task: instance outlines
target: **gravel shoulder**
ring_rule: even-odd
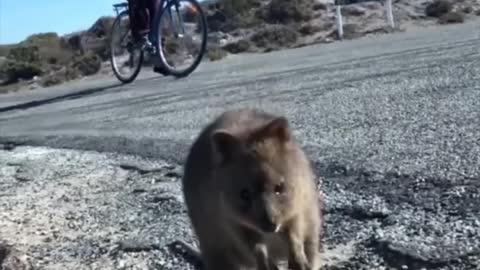
[[[127,156],[78,151],[69,151],[44,148],[19,147],[11,151],[0,150],[0,183],[1,187],[0,200],[0,233],[2,240],[16,249],[18,253],[28,256],[26,260],[36,269],[193,269],[186,264],[178,266],[184,259],[170,251],[169,245],[176,240],[192,241],[178,185],[179,168],[164,162],[148,160]]]

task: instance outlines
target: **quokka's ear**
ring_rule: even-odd
[[[229,132],[225,130],[219,130],[214,132],[211,136],[212,143],[213,149],[216,154],[215,161],[219,164],[223,164],[230,161],[238,152],[241,144],[239,140],[236,136]]]
[[[291,138],[291,134],[288,121],[285,117],[281,116],[272,120],[258,130],[253,136],[253,140],[262,140],[268,138],[275,138],[283,142],[288,142]]]

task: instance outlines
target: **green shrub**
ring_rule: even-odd
[[[18,82],[20,80],[27,80],[31,79],[35,76],[41,75],[42,71],[40,67],[36,64],[27,62],[10,60],[6,60],[8,61],[3,62],[0,68],[0,75],[2,76],[1,80],[3,80],[3,84],[9,84]]]
[[[14,46],[10,45],[0,45],[0,57],[7,57],[8,53],[9,55],[9,50]]]
[[[7,59],[14,61],[21,62],[38,62],[40,59],[39,52],[39,48],[36,46],[31,46],[21,45],[23,46],[19,46],[11,48],[7,56]]]
[[[39,47],[46,46],[56,46],[60,38],[57,33],[52,32],[49,32],[45,33],[41,33],[35,34],[28,36],[25,40],[20,43],[20,45],[30,45]]]
[[[9,58],[17,61],[36,62],[41,62],[42,65],[55,64],[60,64],[64,65],[70,62],[73,55],[72,51],[64,46],[61,38],[55,33],[43,33],[29,36],[17,46],[11,49]]]
[[[101,66],[101,60],[99,56],[95,54],[91,53],[88,53],[74,58],[74,60],[72,66],[75,69],[79,71],[82,76],[87,76],[95,74],[100,70]]]

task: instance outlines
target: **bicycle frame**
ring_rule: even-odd
[[[134,73],[128,77],[123,77],[115,64],[115,55],[111,54],[111,60],[114,72],[118,79],[125,83],[133,82],[140,70],[145,52],[155,63],[155,67],[159,67],[163,66],[163,75],[172,75],[176,77],[182,77],[187,76],[196,69],[200,62],[202,57],[206,50],[207,34],[207,24],[205,16],[201,6],[196,0],[157,0],[155,5],[158,5],[156,9],[156,14],[149,19],[149,33],[145,40],[140,40],[137,42],[128,38],[132,32],[132,25],[127,22],[123,23],[123,19],[131,19],[131,8],[128,0],[119,0],[123,2],[113,4],[113,8],[116,14],[115,27],[112,31],[116,31],[118,26],[121,31],[115,39],[110,42],[113,51],[114,43],[120,41],[122,49],[126,48],[131,57],[133,57],[132,51],[140,51],[140,64],[137,65]],[[190,10],[182,10],[193,4],[195,13],[199,12],[200,16],[200,22],[203,26],[201,31],[202,39],[199,55],[191,65],[187,68],[178,70],[169,64],[164,52],[163,48],[168,45],[170,40],[168,36],[174,35],[174,39],[178,39],[188,51],[187,42],[191,41],[183,39],[187,32],[187,27],[185,20],[182,15]],[[180,1],[185,1],[190,4],[184,6]],[[176,14],[177,19],[173,18]],[[168,20],[165,23],[164,19]]]
[[[167,10],[169,19],[175,35],[183,35],[185,32],[184,24],[182,16],[180,16],[180,12],[179,1],[175,0],[161,0],[159,6],[161,7],[157,7],[157,17],[168,5],[175,5],[176,11],[179,19],[178,23],[181,29],[181,33],[178,33],[176,27],[173,26],[179,26],[174,24],[174,20],[172,14],[171,9]],[[128,2],[124,2],[113,5],[116,16],[125,11],[129,11],[129,6]],[[156,42],[154,34],[156,34],[152,31],[150,31],[149,36],[150,42]],[[151,30],[155,29],[154,26],[155,21],[154,17],[150,19],[150,28]],[[126,37],[124,36],[122,40]]]

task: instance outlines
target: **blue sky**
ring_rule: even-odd
[[[60,34],[64,34],[88,28],[102,15],[114,15],[112,4],[122,2],[122,0],[0,0],[0,44],[7,44],[19,42],[29,35],[34,33],[45,32],[56,32]]]
[[[56,32],[61,35],[85,29],[91,26],[100,16],[107,15],[115,15],[112,4],[126,2],[126,0],[0,0],[0,44],[8,44],[20,42],[28,36],[32,34],[43,32]]]

